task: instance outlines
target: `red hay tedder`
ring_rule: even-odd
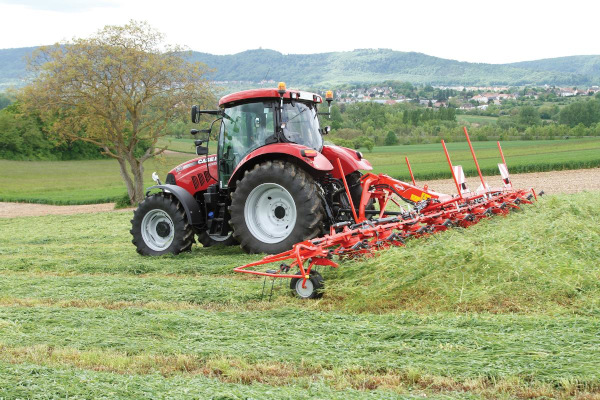
[[[157,185],[150,187],[146,198],[135,211],[131,231],[138,253],[145,255],[177,254],[191,248],[195,234],[204,246],[239,244],[246,252],[271,254],[258,261],[233,269],[238,272],[274,278],[288,278],[293,292],[300,298],[317,298],[323,294],[323,279],[314,266],[339,266],[334,260],[369,255],[380,249],[403,245],[406,239],[428,235],[456,227],[467,227],[496,214],[505,215],[538,197],[533,189],[523,190],[513,188],[500,143],[498,147],[502,163],[498,164],[502,179],[502,187],[490,188],[484,180],[465,127],[464,132],[481,180],[479,188],[472,193],[467,187],[462,166],[453,166],[443,140],[442,144],[457,190],[457,195],[442,194],[416,185],[410,164],[406,157],[412,185],[382,174],[362,173],[373,168],[359,151],[323,143],[322,136],[329,133],[329,127],[320,128],[318,116],[318,106],[323,99],[317,94],[287,89],[282,82],[277,89],[256,89],[231,94],[220,99],[218,110],[201,110],[192,106],[192,122],[198,122],[201,114],[214,115],[220,124],[217,154],[208,156],[208,142],[211,130],[192,130],[192,134],[207,133],[206,139],[196,140],[197,158],[178,166],[168,173],[165,185],[154,175]],[[326,100],[330,107],[333,93],[327,91]]]

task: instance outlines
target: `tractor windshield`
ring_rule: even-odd
[[[282,112],[282,122],[283,134],[288,141],[309,147],[319,151],[321,150],[323,144],[321,135],[319,129],[319,124],[316,107],[310,103],[293,102],[295,103],[285,103]]]

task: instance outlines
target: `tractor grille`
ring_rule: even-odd
[[[192,182],[194,186],[195,189],[198,189],[200,185],[199,182],[198,178],[196,176],[192,176]]]
[[[205,179],[203,174],[202,173],[198,173],[197,176],[199,181],[201,185],[204,185],[205,183]]]
[[[211,180],[211,176],[208,170],[206,171],[204,171],[204,175],[206,182],[209,182]]]

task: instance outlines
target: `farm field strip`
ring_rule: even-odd
[[[347,261],[337,270],[323,269],[328,295],[319,302],[309,302],[310,308],[384,312],[403,309],[421,312],[440,311],[476,311],[534,313],[543,310],[558,315],[574,313],[593,316],[600,315],[600,302],[598,298],[600,276],[595,263],[600,257],[600,220],[597,212],[598,196],[592,192],[575,195],[545,198],[540,206],[529,206],[521,212],[485,221],[467,230],[453,230],[428,238],[408,242],[406,247],[386,250],[373,259]],[[49,298],[64,303],[71,301],[94,302],[109,307],[125,307],[124,303],[141,304],[167,302],[159,307],[188,307],[187,302],[205,307],[229,307],[260,299],[264,280],[233,273],[232,268],[261,257],[242,253],[238,247],[221,247],[205,248],[195,245],[190,253],[156,258],[139,256],[130,244],[129,217],[121,212],[66,216],[54,216],[0,220],[0,286],[6,302],[47,303]],[[277,280],[272,302],[304,307],[303,303],[289,297],[288,281]],[[55,227],[49,235],[47,226]],[[540,259],[544,260],[543,266],[538,265]],[[269,281],[265,292],[270,292]]]
[[[75,397],[94,392],[111,397],[138,398],[153,392],[159,397],[186,398],[195,393],[218,393],[233,398],[405,398],[413,396],[440,398],[592,397],[600,395],[600,274],[596,263],[600,256],[600,199],[596,192],[546,197],[510,216],[488,219],[466,230],[456,229],[407,243],[406,247],[387,249],[374,258],[344,261],[338,270],[323,270],[327,291],[322,300],[308,302],[291,298],[286,280],[277,281],[272,301],[260,298],[263,281],[234,274],[231,268],[261,256],[244,254],[237,248],[202,248],[196,244],[191,253],[173,257],[139,257],[130,242],[128,213],[109,213],[0,219],[0,397]]]
[[[10,201],[37,202],[55,204],[88,204],[104,202],[111,202],[123,196],[126,192],[125,186],[120,176],[118,164],[115,160],[104,160],[74,161],[22,161],[0,160],[0,168],[3,172],[0,182],[3,186],[0,195],[0,201]],[[192,158],[186,154],[170,154],[159,158],[150,160],[144,164],[145,168],[144,178],[146,183],[152,183],[151,177],[152,171],[158,171],[163,181],[167,172],[180,163]]]
[[[446,381],[442,380],[437,390],[428,382],[423,385],[426,389],[422,390],[415,384],[394,388],[401,393],[384,390],[363,391],[377,386],[380,380],[376,378],[372,380],[367,376],[357,376],[359,390],[333,388],[319,379],[314,382],[301,381],[301,384],[291,386],[263,384],[260,380],[253,382],[255,375],[251,372],[245,375],[237,376],[228,374],[235,372],[224,363],[218,364],[215,368],[216,379],[208,378],[202,374],[190,375],[181,374],[166,377],[156,373],[147,375],[126,375],[102,371],[81,369],[68,366],[55,366],[47,362],[40,364],[30,363],[16,364],[0,361],[0,398],[28,398],[42,396],[46,398],[79,398],[134,399],[147,398],[150,394],[157,399],[230,399],[235,400],[264,398],[286,400],[324,399],[341,400],[370,399],[421,399],[425,396],[434,399],[482,399],[483,397],[462,392],[465,387],[478,387],[479,382],[465,385],[456,385],[456,389],[449,388]],[[535,393],[553,393],[558,392],[546,385]],[[507,385],[499,385],[499,389],[503,392],[516,383],[511,382]],[[496,388],[483,386],[483,391],[492,391]],[[281,378],[275,378],[279,383],[288,383]],[[344,386],[345,382],[341,382],[338,386]],[[236,381],[231,384],[228,380]]]
[[[127,193],[120,177],[116,161],[108,160],[45,162],[16,161],[0,160],[2,191],[0,195],[0,201],[14,201],[56,204],[87,204],[113,201]],[[585,139],[522,141],[508,141],[502,143],[509,168],[513,173],[585,168],[600,166],[600,138]],[[404,155],[409,157],[417,179],[451,178],[440,143],[420,145],[377,147],[371,152],[365,152],[365,157],[370,160],[376,173],[384,173],[404,180],[408,180],[408,172],[404,162]],[[150,176],[153,171],[157,171],[163,180],[168,171],[182,162],[194,158],[193,154],[170,153],[161,158],[145,163],[145,181],[148,186],[152,183]],[[487,175],[498,175],[497,166],[500,160],[495,142],[475,142],[474,146],[481,162],[483,173]],[[462,164],[467,175],[475,175],[475,170],[466,142],[447,143],[454,164]],[[180,147],[186,139],[174,140]],[[188,142],[193,151],[192,141]]]
[[[579,141],[548,141],[526,142],[517,143],[513,142],[503,142],[502,145],[510,171],[514,173],[523,172],[544,171],[595,167],[600,165],[600,141],[592,139]],[[416,179],[451,178],[441,145],[437,145],[414,145],[421,148],[421,152],[412,154],[407,151],[402,153],[409,157]],[[367,156],[374,166],[375,171],[408,180],[408,172],[402,156],[395,151],[400,147],[378,148]],[[497,164],[501,161],[495,142],[475,142],[474,145],[482,171],[486,175],[498,175]],[[454,165],[462,165],[467,176],[475,176],[476,172],[472,157],[466,143],[449,143],[447,145]]]
[[[248,279],[235,274],[225,277],[206,276],[199,278],[192,277],[176,278],[164,276],[139,277],[119,275],[114,276],[106,275],[69,275],[65,276],[57,275],[0,273],[0,302],[22,299],[29,301],[49,299],[55,301],[60,300],[64,302],[79,301],[85,304],[86,301],[95,301],[107,304],[117,303],[134,304],[158,303],[175,306],[189,307],[193,305],[212,303],[222,304],[243,303],[250,301],[260,300],[263,282],[256,279]]]
[[[600,340],[597,327],[598,320],[593,318],[571,317],[554,318],[541,315],[524,316],[473,314],[431,314],[426,316],[410,313],[387,315],[362,314],[358,315],[288,309],[242,312],[218,312],[198,310],[179,310],[166,314],[158,310],[136,309],[107,310],[103,309],[0,307],[0,342],[5,349],[40,345],[68,350],[109,352],[106,363],[110,362],[110,352],[143,357],[193,355],[201,359],[226,358],[242,358],[251,363],[273,362],[286,363],[326,369],[347,369],[358,368],[400,372],[412,369],[426,375],[451,376],[458,380],[483,377],[504,379],[531,376],[542,382],[560,383],[561,379],[577,378],[579,383],[590,388],[597,387],[600,376]]]
[[[214,276],[233,275],[232,269],[250,259],[257,259],[261,257],[244,254],[236,247],[214,247],[205,249],[195,244],[192,252],[177,256],[165,256],[160,258],[142,257],[136,253],[131,243],[131,237],[129,233],[131,213],[124,213],[106,213],[65,216],[52,216],[6,219],[0,220],[0,271],[8,271],[49,272],[63,274],[85,273],[90,274],[100,273],[140,275],[154,274],[169,275],[193,275]],[[53,227],[51,232],[47,231],[49,226]]]

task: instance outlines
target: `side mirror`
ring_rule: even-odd
[[[193,105],[191,109],[191,119],[192,123],[198,123],[199,119],[199,109],[197,105]]]

